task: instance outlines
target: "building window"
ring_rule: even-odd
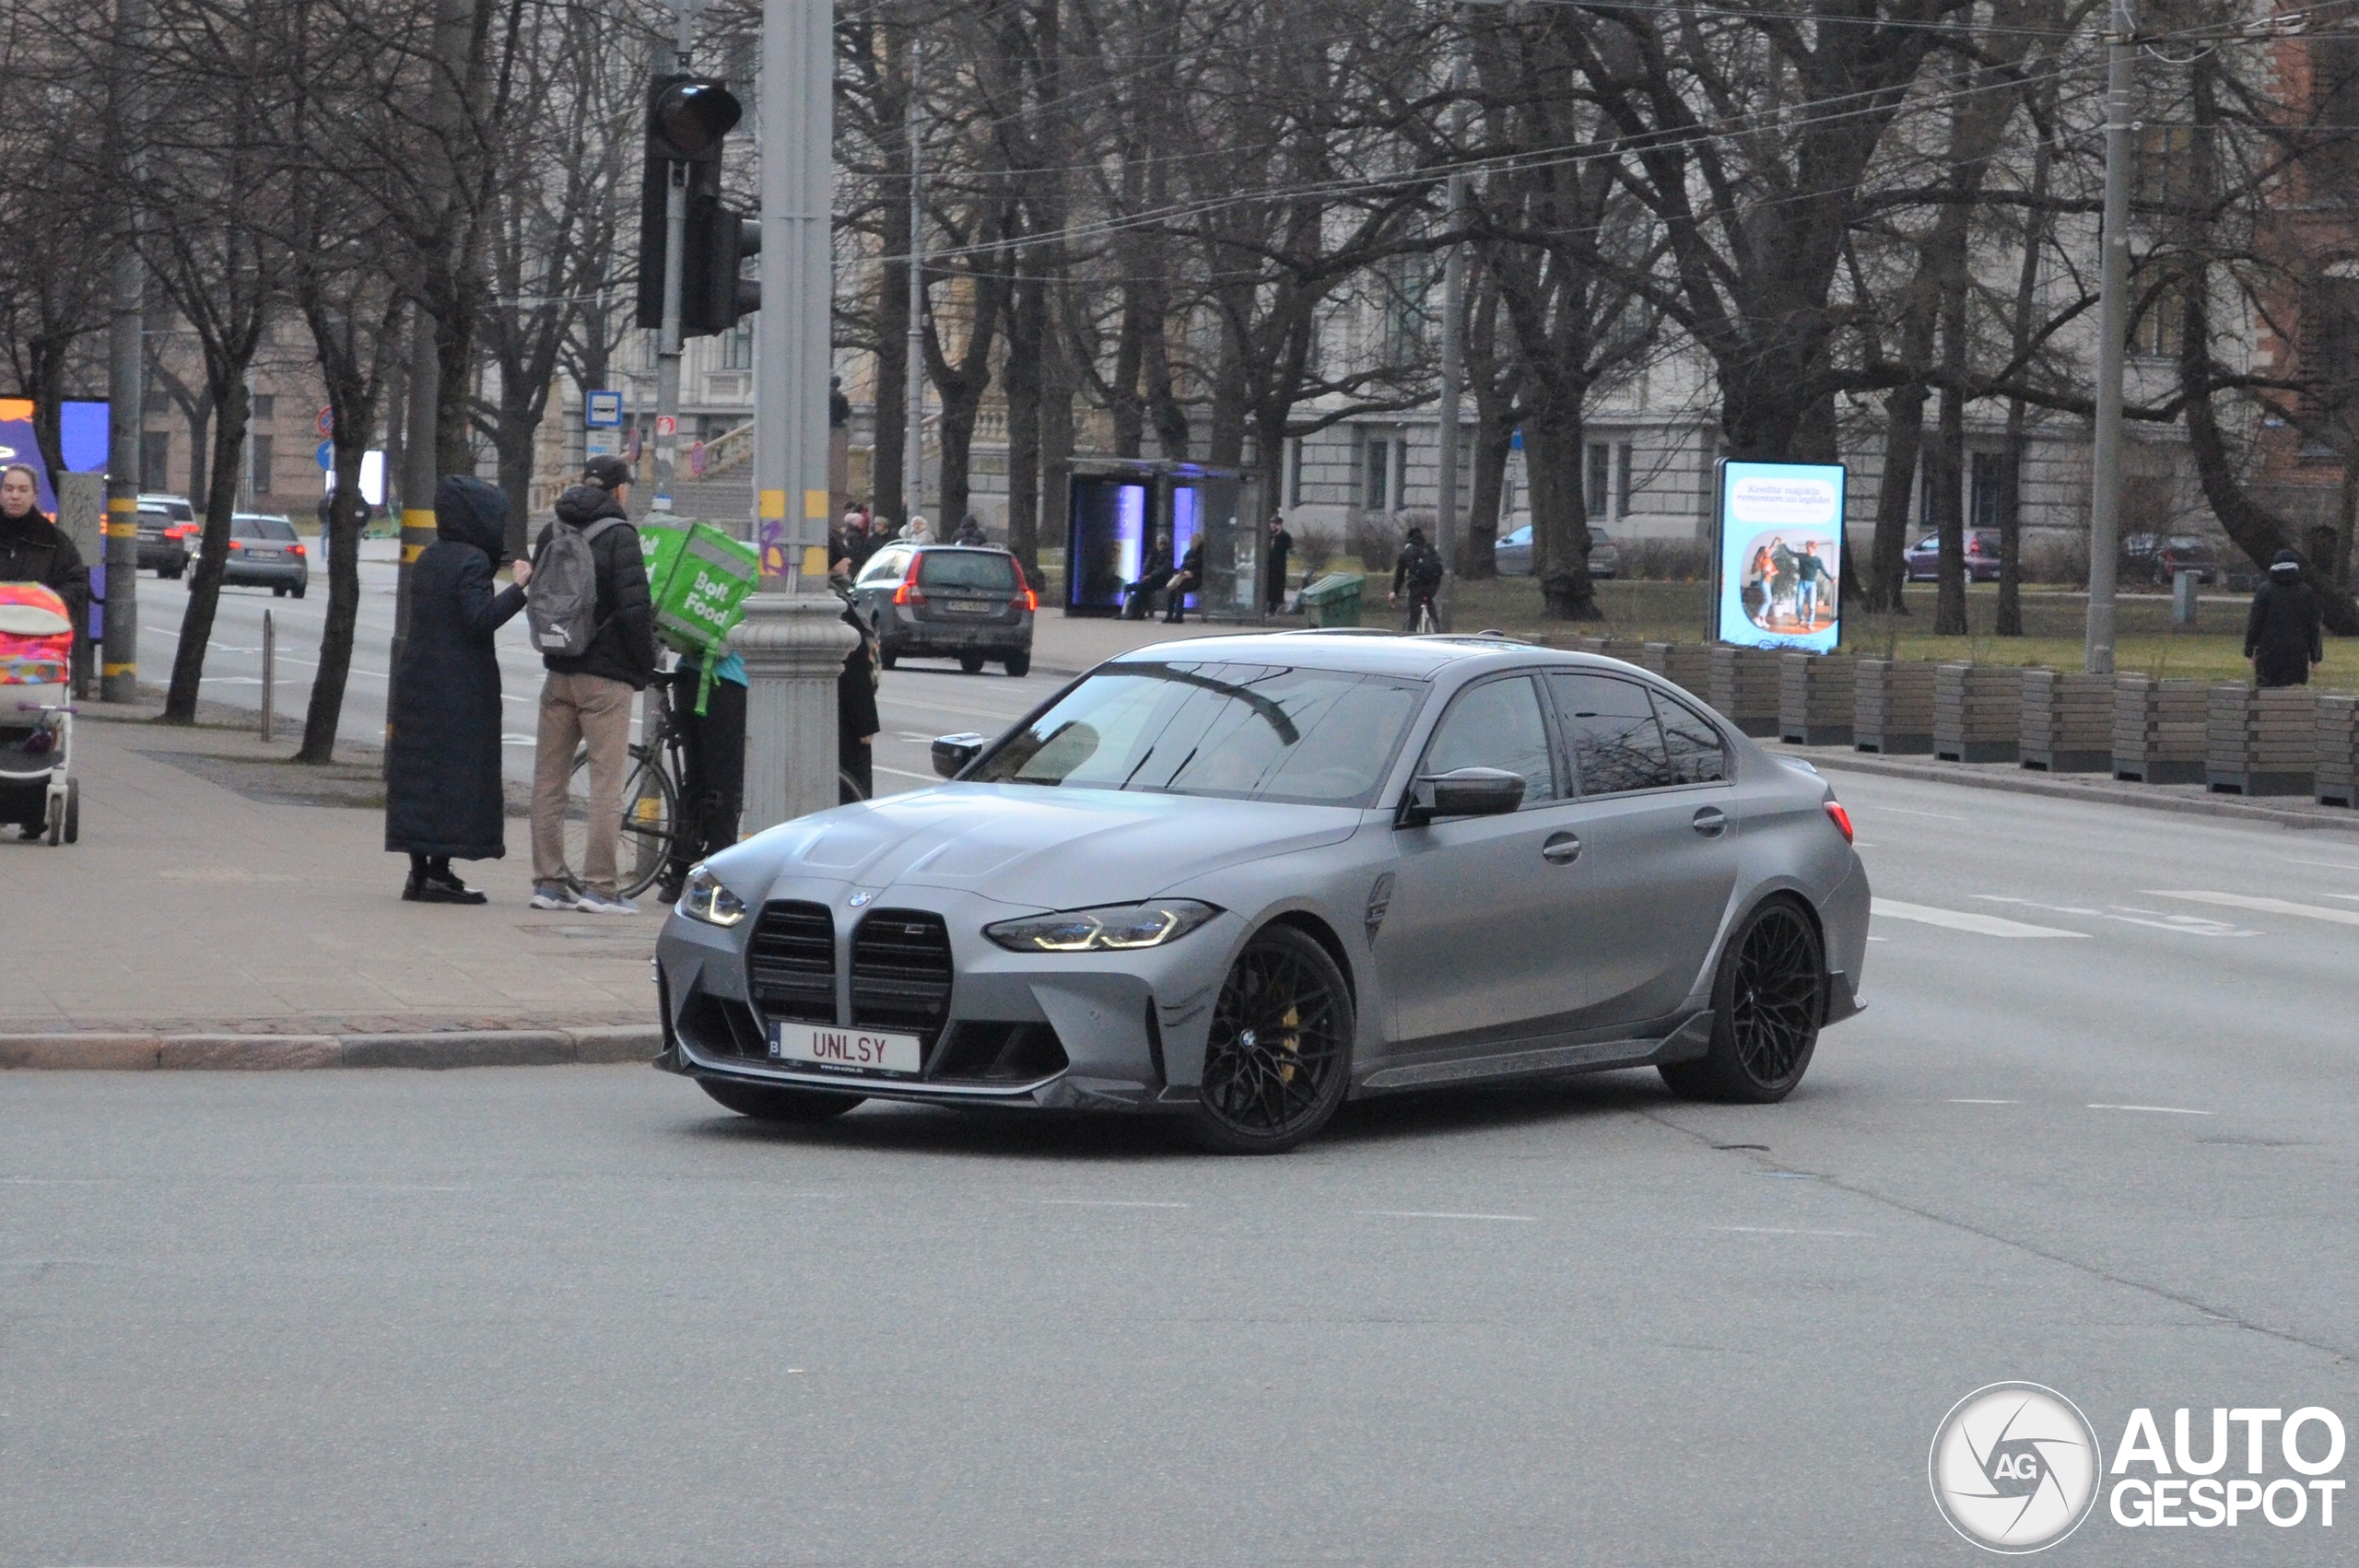
[[[252,417],[257,421],[266,421],[275,419],[275,393],[256,393],[252,395]]]
[[[150,415],[169,414],[173,407],[170,393],[161,388],[146,391],[142,399],[143,413]]]
[[[1611,486],[1613,447],[1605,442],[1587,443],[1585,453],[1584,510],[1588,520],[1602,521],[1607,518]]]
[[[2348,427],[2359,414],[2359,278],[2328,276],[2311,279],[2300,302],[2300,348],[2297,368],[2313,421]]]
[[[1428,262],[1421,256],[1405,256],[1384,273],[1383,349],[1388,365],[1402,366],[1423,357],[1426,337],[1427,313],[1425,301],[1431,280]]]
[[[252,489],[256,495],[267,495],[273,491],[274,453],[275,439],[269,435],[257,434],[251,437],[252,459]]]
[[[2148,124],[2137,134],[2132,167],[2131,201],[2140,208],[2161,209],[2176,207],[2192,197],[2192,156],[2195,131],[2191,126]]]
[[[146,431],[142,433],[140,451],[140,488],[147,492],[165,492],[170,486],[170,458],[171,437],[170,431]]]
[[[1288,456],[1287,493],[1289,505],[1298,507],[1303,504],[1303,476],[1305,440],[1297,437],[1291,442]]]
[[[1971,527],[1979,530],[1999,530],[2007,512],[2012,466],[2002,452],[1976,451],[1970,454],[1970,492]]]
[[[1392,503],[1391,483],[1393,442],[1383,439],[1370,439],[1364,449],[1363,507],[1366,510],[1379,512],[1390,510]]]
[[[754,367],[754,330],[752,322],[742,320],[721,336],[722,369],[728,370],[751,370]]]
[[[2186,293],[2182,284],[2168,282],[2147,291],[2130,329],[2129,349],[2133,356],[2176,360],[2184,344]]]
[[[2340,30],[2314,32],[2307,41],[2310,69],[2310,141],[2302,157],[2307,170],[2306,184],[2313,201],[2350,204],[2359,193],[2359,31]]]
[[[1617,520],[1629,516],[1633,491],[1634,444],[1626,441],[1616,446],[1614,516]]]

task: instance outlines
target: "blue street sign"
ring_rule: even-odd
[[[618,427],[622,422],[622,397],[617,391],[592,391],[585,395],[585,425],[592,428]]]
[[[319,467],[324,472],[332,471],[334,467],[334,443],[332,439],[320,442],[316,450],[316,460]]]

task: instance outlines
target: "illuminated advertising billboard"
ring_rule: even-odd
[[[1713,640],[1759,648],[1829,652],[1840,642],[1838,595],[1846,498],[1846,470],[1840,465],[1721,460],[1718,466],[1712,627]]]

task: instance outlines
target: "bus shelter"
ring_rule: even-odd
[[[1248,476],[1239,471],[1154,460],[1077,460],[1071,473],[1064,612],[1073,616],[1116,616],[1160,543],[1169,545],[1168,559],[1176,564],[1201,542],[1203,584],[1186,599],[1186,610],[1207,619],[1250,618],[1258,614],[1260,532],[1241,521]]]

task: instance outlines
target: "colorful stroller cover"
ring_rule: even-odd
[[[73,646],[73,629],[65,601],[53,591],[41,584],[0,582],[0,687],[64,687],[69,680]],[[31,694],[18,692],[9,695],[28,698]],[[47,700],[63,701],[62,696]]]

